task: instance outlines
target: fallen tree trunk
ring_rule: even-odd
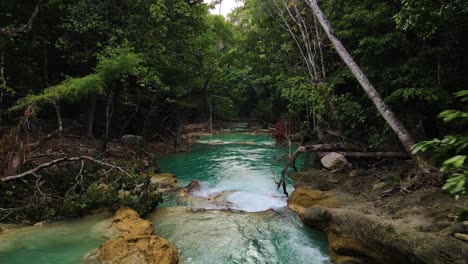
[[[110,167],[118,170],[122,173],[130,177],[132,177],[131,175],[122,168],[118,166],[98,160],[94,158],[87,156],[81,156],[77,157],[64,157],[47,162],[40,165],[32,169],[27,171],[20,174],[4,177],[0,180],[5,182],[6,181],[14,180],[22,178],[26,176],[32,175],[37,176],[36,174],[44,169],[54,166],[61,163],[68,162],[85,161],[85,160],[93,162],[103,166]]]
[[[387,158],[402,159],[406,159],[411,158],[409,154],[405,152],[353,152],[333,151],[335,152],[343,155],[347,158],[353,158],[360,159],[358,158],[371,159],[382,159]],[[316,152],[319,157],[325,156],[327,154],[331,152]]]
[[[304,153],[312,152],[316,152],[320,157],[325,155],[331,152],[336,152],[342,154],[346,157],[351,158],[365,158],[372,159],[393,158],[397,158],[401,159],[410,158],[409,154],[405,152],[353,152],[341,151],[344,147],[344,145],[340,143],[334,144],[325,144],[309,145],[301,146],[291,155],[281,171],[281,177],[279,182],[276,182],[278,190],[282,185],[283,189],[283,193],[288,197],[288,193],[286,189],[286,182],[285,178],[289,167],[293,168],[294,171],[298,172],[295,162],[300,155]]]

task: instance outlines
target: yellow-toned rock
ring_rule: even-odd
[[[115,214],[111,226],[110,225],[111,232],[117,235],[151,235],[154,233],[154,229],[153,225],[150,221],[142,219],[138,213],[131,209],[127,207],[121,207]]]
[[[152,235],[148,236],[138,236],[132,237],[122,236],[108,240],[96,250],[89,253],[85,258],[85,263],[89,264],[94,263],[119,264],[174,264],[179,263],[179,258],[177,250],[174,246],[169,243],[166,239]]]
[[[165,191],[169,191],[173,190],[178,187],[177,186],[177,180],[176,175],[175,175],[171,173],[165,173],[161,174],[156,174],[152,176],[150,180],[151,184],[157,185],[159,190],[164,192]]]
[[[342,237],[338,235],[333,231],[329,230],[327,234],[327,238],[329,245],[329,250],[330,256],[334,263],[344,264],[355,263],[366,263],[362,257],[365,256],[367,260],[372,260],[371,263],[385,263],[378,254],[368,247],[362,243],[352,238],[346,237]]]
[[[165,239],[154,235],[154,228],[150,221],[142,219],[136,211],[126,207],[121,207],[115,214],[109,229],[114,237],[104,243],[98,248],[89,252],[84,257],[83,261],[87,264],[174,264],[179,263],[179,256],[176,248]]]
[[[340,207],[340,203],[338,199],[332,196],[330,193],[306,188],[298,188],[293,192],[291,196],[288,200],[288,206],[294,211],[302,215],[305,208],[315,206],[319,206],[331,208],[335,208]]]

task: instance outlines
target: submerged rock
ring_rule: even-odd
[[[194,180],[185,188],[188,194],[193,194],[201,191],[201,182],[197,180]]]
[[[345,155],[343,155],[339,153],[333,152],[328,154],[321,158],[321,164],[327,169],[331,171],[344,171],[349,170],[352,168],[352,164],[348,162],[344,156]]]
[[[87,253],[84,257],[84,263],[91,264],[107,263],[110,264],[157,264],[174,264],[179,262],[179,256],[176,248],[165,239],[154,235],[154,229],[153,225],[150,221],[142,219],[136,211],[126,207],[122,207],[115,213],[108,231],[108,234],[113,238],[105,242],[98,248]]]

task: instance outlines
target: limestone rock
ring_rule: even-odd
[[[175,175],[171,173],[165,173],[161,174],[157,174],[153,176],[152,176],[150,180],[151,184],[157,185],[160,191],[166,191],[173,190],[178,187],[177,186],[177,179]]]
[[[105,263],[108,264],[174,264],[179,263],[179,256],[176,248],[165,239],[152,235],[147,235],[145,236],[134,236],[130,237],[126,236],[122,236],[108,240],[97,249],[92,251],[85,256],[85,264],[91,264]]]
[[[455,233],[454,236],[455,237],[463,241],[468,242],[468,235],[466,234],[459,233]]]
[[[117,234],[123,236],[130,235],[134,236],[135,235],[152,235],[154,231],[153,225],[150,221],[142,219],[138,213],[131,209],[127,207],[122,207],[114,215],[112,223],[110,227],[112,233]]]
[[[314,206],[321,206],[331,208],[335,208],[340,206],[340,203],[337,198],[333,197],[330,193],[301,187],[296,189],[288,200],[288,206],[294,211],[301,215],[306,208]]]
[[[186,188],[187,192],[187,193],[192,194],[198,192],[202,191],[201,190],[201,182],[197,180],[192,181]]]
[[[179,256],[176,248],[165,239],[154,235],[154,228],[150,221],[142,219],[136,211],[126,207],[122,207],[115,213],[109,230],[118,236],[105,242],[98,248],[87,253],[84,257],[83,261],[87,264],[172,264],[179,263]]]
[[[321,162],[324,167],[329,170],[334,171],[344,171],[349,170],[352,168],[352,164],[348,162],[344,156],[344,155],[334,152],[328,154],[321,158]]]
[[[141,136],[131,135],[123,135],[120,140],[123,144],[134,145],[139,145],[143,144],[143,138]]]

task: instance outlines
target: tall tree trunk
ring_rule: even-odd
[[[95,114],[95,110],[97,98],[97,95],[95,94],[91,94],[89,100],[88,112],[87,117],[87,131],[86,136],[90,139],[94,139],[93,127]]]
[[[411,148],[414,142],[411,136],[401,122],[395,115],[381,97],[377,91],[357,64],[338,38],[335,35],[330,23],[327,21],[316,0],[307,0],[309,5],[320,24],[341,58],[351,71],[371,100],[379,112],[396,134],[407,151],[416,162],[418,167],[421,172],[430,172],[429,165],[419,156],[412,154]]]

